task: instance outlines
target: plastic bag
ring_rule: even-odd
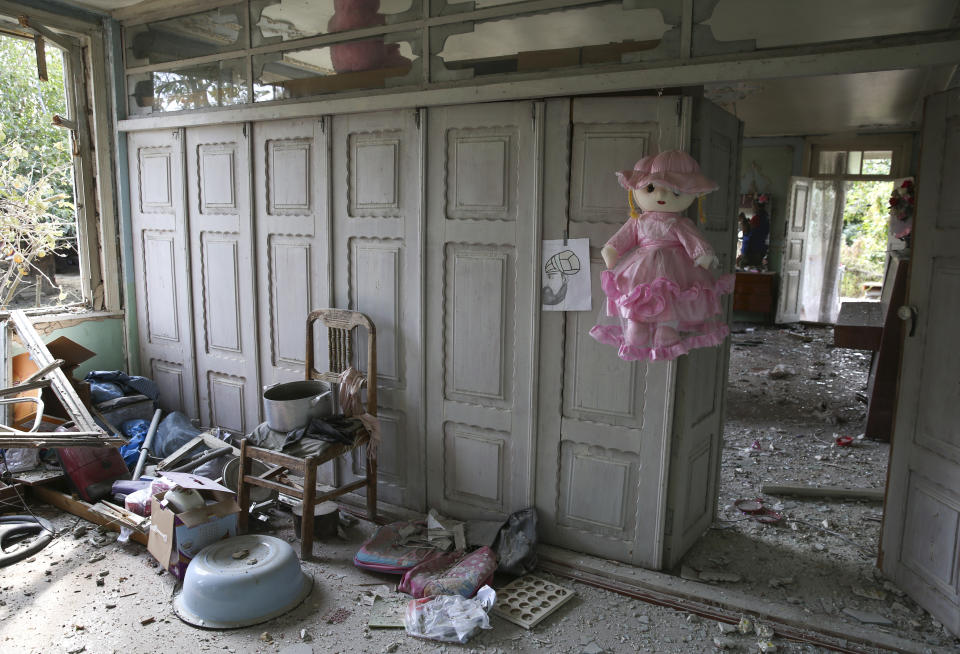
[[[90,389],[91,401],[96,405],[124,396],[123,389],[119,386],[110,382],[90,382]]]
[[[506,524],[499,533],[499,538],[495,548],[499,564],[498,571],[519,576],[530,573],[535,569],[537,562],[536,548],[537,540],[537,514],[535,508],[528,508],[516,512],[510,515]]]
[[[39,464],[39,450],[32,448],[11,448],[5,450],[3,458],[0,458],[0,473],[4,470],[3,462],[6,463],[7,468],[6,472],[13,473],[36,468]]]
[[[194,427],[187,416],[182,413],[174,411],[167,415],[160,423],[151,448],[151,454],[163,458],[170,456],[182,446],[200,434],[202,430]]]
[[[144,420],[129,420],[121,424],[120,428],[124,435],[131,440],[120,448],[120,453],[128,467],[132,469],[137,464],[142,446],[149,428],[149,423]]]
[[[473,599],[467,599],[459,595],[449,595],[413,600],[408,604],[404,619],[406,633],[417,637],[446,642],[465,643],[481,629],[491,629],[488,613],[496,601],[496,592],[490,586],[483,586]]]
[[[151,510],[151,487],[146,487],[129,494],[124,500],[124,504],[126,509],[141,516],[150,516]]]

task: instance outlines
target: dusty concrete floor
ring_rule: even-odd
[[[723,571],[740,577],[738,582],[720,581],[716,585],[799,607],[810,614],[812,624],[821,614],[860,625],[842,609],[876,613],[893,624],[869,627],[938,646],[959,647],[960,642],[881,575],[875,565],[882,515],[882,503],[764,495],[761,491],[763,484],[884,488],[890,445],[862,438],[849,447],[836,447],[836,436],[861,436],[865,423],[869,352],[833,347],[832,328],[801,327],[791,330],[735,325],[732,344],[718,520],[683,560],[687,576]],[[777,525],[762,524],[741,513],[733,504],[738,499],[759,498],[784,517]],[[779,364],[789,368],[770,377]]]
[[[77,652],[129,654],[167,652],[365,652],[566,652],[713,652],[718,631],[716,623],[567,580],[543,575],[577,592],[574,599],[530,632],[494,616],[491,628],[462,646],[415,640],[400,630],[372,630],[365,627],[371,610],[360,597],[375,584],[395,584],[398,578],[359,570],[351,565],[352,556],[371,528],[363,522],[316,546],[316,559],[303,565],[316,581],[312,595],[293,612],[266,624],[232,631],[203,631],[180,622],[171,610],[173,579],[159,570],[143,546],[119,544],[92,531],[78,539],[69,532],[78,520],[40,504],[33,507],[63,533],[37,556],[0,571],[0,652]],[[947,649],[960,644],[873,571],[873,555],[879,531],[880,504],[765,498],[787,518],[778,526],[764,526],[744,517],[731,504],[738,498],[759,496],[763,482],[883,486],[888,447],[864,440],[848,450],[831,447],[834,433],[856,435],[862,432],[864,405],[856,396],[864,391],[869,357],[853,351],[832,349],[830,330],[809,329],[792,333],[762,329],[734,335],[726,444],[723,457],[722,496],[718,522],[693,549],[684,562],[688,576],[720,571],[738,575],[741,581],[716,584],[801,607],[810,613],[812,624],[820,614],[843,618],[842,608],[858,608],[887,616],[895,625],[877,628]],[[779,652],[819,652],[818,648],[775,638]],[[289,515],[280,513],[274,522],[277,536],[293,539]],[[793,366],[797,374],[778,381],[766,373],[780,362]],[[757,652],[757,638],[735,635],[736,651]],[[342,623],[330,624],[325,618],[340,608],[350,613]],[[857,591],[887,593],[883,600],[858,597]],[[816,527],[825,520],[836,536]],[[95,583],[105,573],[103,587]]]
[[[25,653],[71,652],[141,654],[177,651],[363,653],[398,652],[484,652],[503,654],[510,652],[700,652],[712,650],[712,640],[718,632],[714,623],[549,575],[542,575],[576,591],[576,597],[530,632],[492,615],[492,627],[462,646],[423,641],[406,636],[403,630],[372,630],[365,627],[371,610],[360,598],[374,584],[396,584],[398,577],[361,571],[351,565],[352,556],[370,529],[364,522],[343,532],[344,537],[316,544],[316,559],[303,566],[316,579],[312,595],[292,613],[262,625],[230,631],[206,631],[183,624],[171,610],[171,597],[175,585],[169,574],[159,574],[155,562],[141,545],[118,545],[111,536],[102,546],[95,530],[77,540],[69,532],[77,518],[42,509],[38,511],[65,532],[35,557],[4,570],[0,590],[0,651]],[[340,608],[351,614],[340,624],[329,624],[324,618]],[[276,521],[283,526],[276,535],[292,537],[286,515]],[[781,651],[814,651],[791,645],[781,646]],[[106,572],[104,586],[97,587],[96,579]],[[305,643],[300,632],[304,629],[311,640]],[[140,624],[151,617],[156,621],[146,625]]]

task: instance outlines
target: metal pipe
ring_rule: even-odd
[[[158,428],[162,411],[157,409],[154,414],[145,439],[140,451],[140,455],[134,471],[132,479],[135,480],[139,479],[142,473],[146,462],[146,458]]]
[[[233,452],[233,447],[228,445],[222,448],[215,449],[205,453],[196,459],[170,471],[171,472],[187,472],[191,471],[210,460]]]

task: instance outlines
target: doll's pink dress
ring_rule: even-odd
[[[694,263],[703,254],[714,254],[711,246],[702,238],[691,220],[676,213],[645,212],[637,219],[629,219],[606,244],[613,247],[620,256],[615,268],[602,272],[601,285],[606,296],[605,317],[589,332],[596,341],[618,347],[618,354],[623,360],[673,359],[695,348],[713,346],[722,342],[730,330],[722,320],[722,295],[732,293],[735,277],[731,273],[717,278],[710,272]]]

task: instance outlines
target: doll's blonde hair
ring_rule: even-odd
[[[633,219],[639,219],[639,214],[634,203],[633,193],[632,189],[628,188],[628,201],[630,209],[630,217]]]

